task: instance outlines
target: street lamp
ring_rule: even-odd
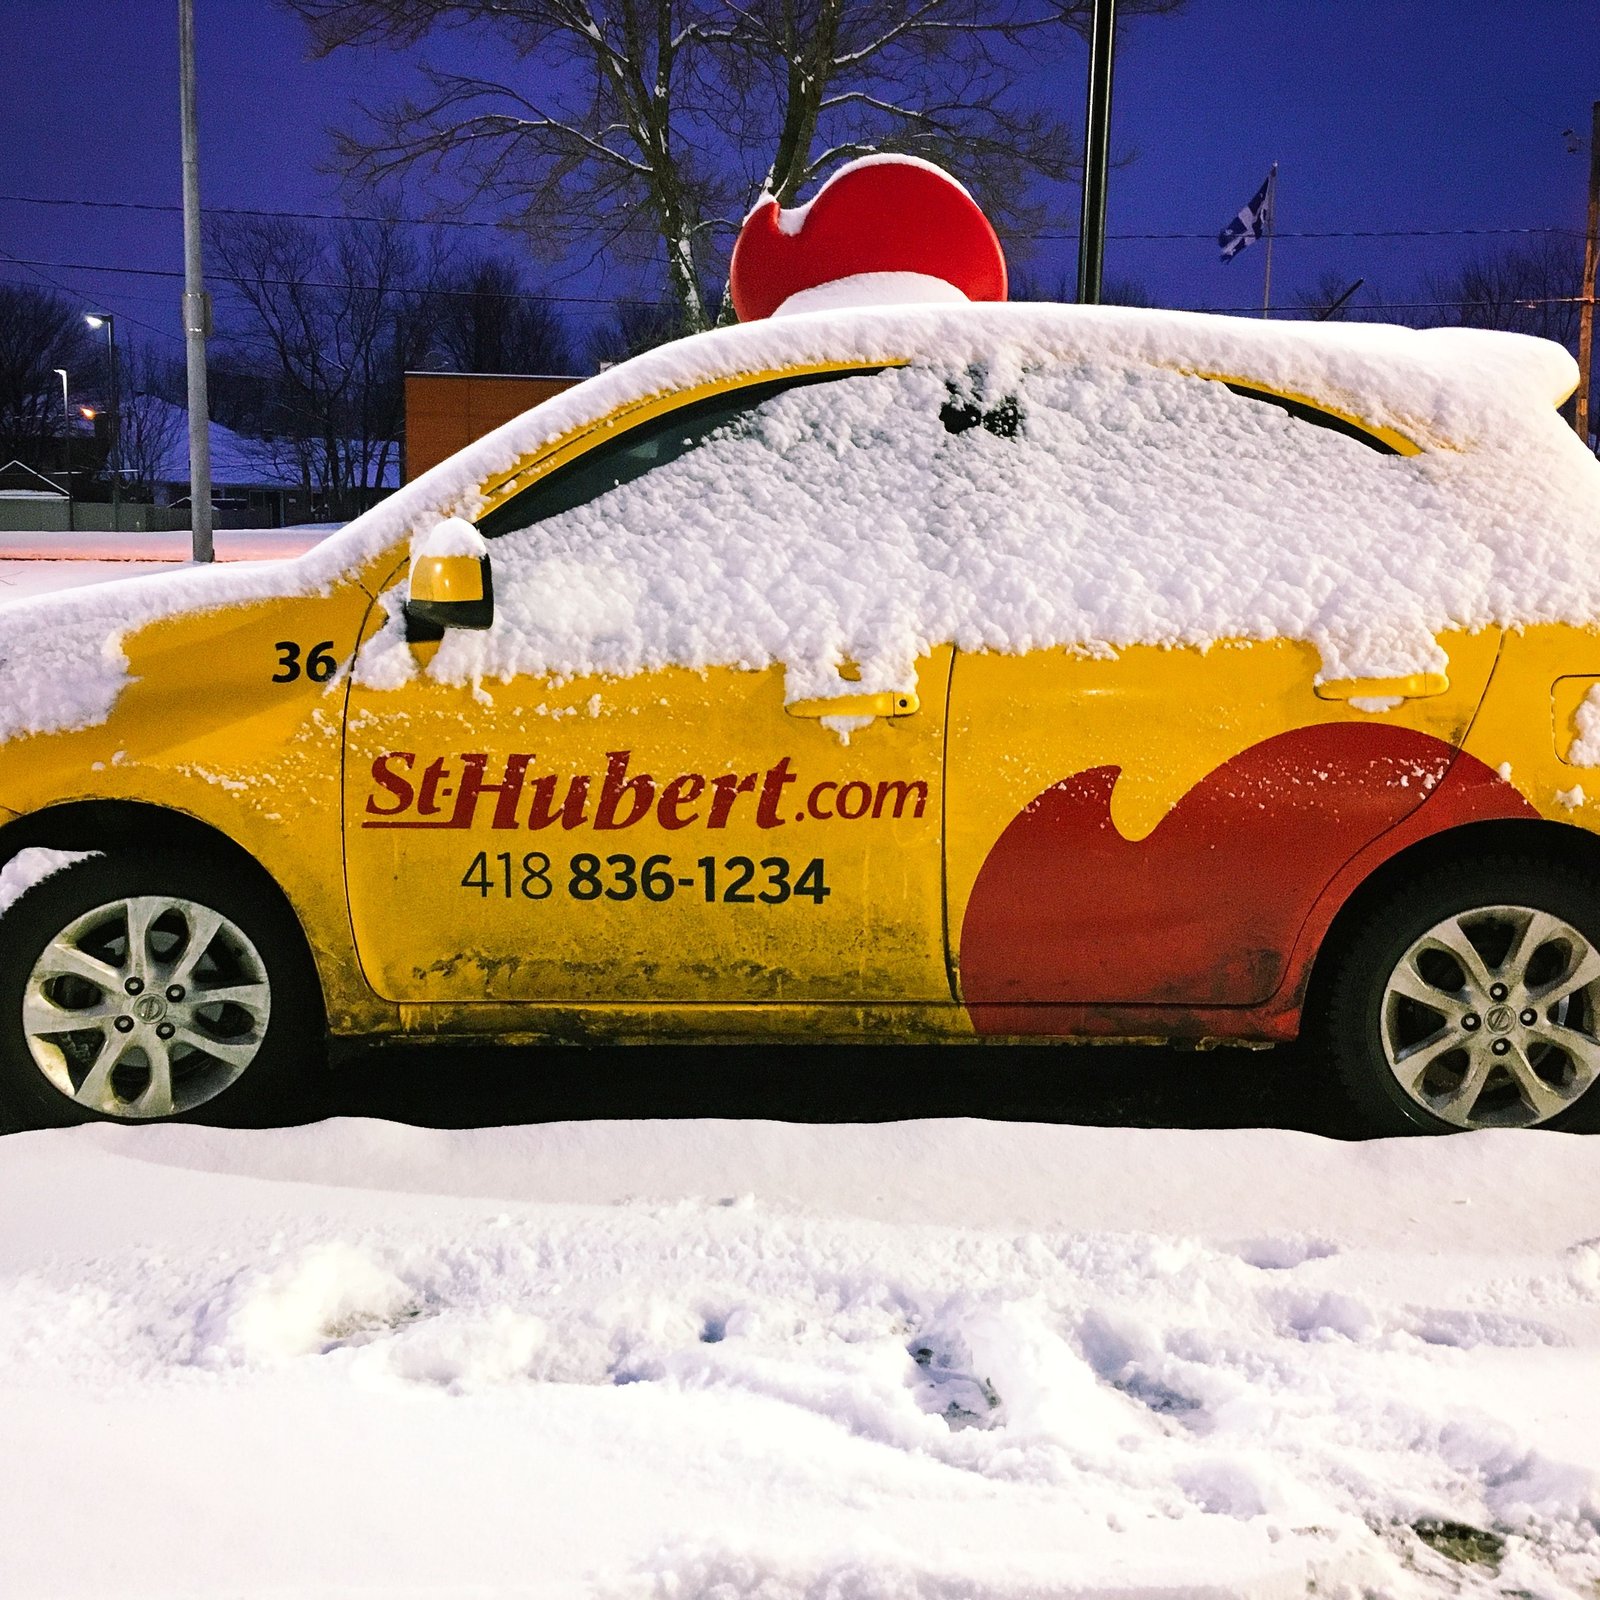
[[[113,526],[120,532],[121,474],[119,373],[114,314],[107,312],[85,313],[84,322],[92,329],[107,328],[109,354],[111,458],[115,463],[112,479]]]
[[[68,373],[66,368],[53,369],[61,379],[65,428],[65,475],[68,504],[68,533],[75,532],[75,521],[72,480],[72,437],[74,425],[70,406]]]

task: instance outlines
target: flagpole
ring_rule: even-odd
[[[1269,176],[1266,214],[1265,241],[1266,245],[1262,317],[1267,319],[1270,314],[1270,304],[1273,244],[1275,229],[1276,190],[1278,163],[1274,162]]]

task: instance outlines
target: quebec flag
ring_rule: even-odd
[[[1276,168],[1276,164],[1250,202],[1231,220],[1218,235],[1222,261],[1226,263],[1260,237],[1270,222],[1271,194]]]

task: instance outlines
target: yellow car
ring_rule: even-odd
[[[495,432],[296,561],[175,572],[9,605],[0,618],[0,1089],[14,1116],[36,1123],[219,1115],[283,1091],[336,1040],[496,1038],[528,1041],[1116,1039],[1280,1043],[1311,1026],[1375,1131],[1592,1124],[1600,1099],[1600,847],[1584,769],[1600,752],[1600,467],[1557,416],[1577,369],[1557,347],[1504,335],[1257,323],[1182,314],[1001,304],[882,307],[782,316],[677,342],[602,374]]]

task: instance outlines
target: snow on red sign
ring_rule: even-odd
[[[769,195],[745,219],[733,253],[730,271],[732,297],[739,319],[747,322],[772,315],[792,295],[846,278],[881,273],[916,274],[946,282],[970,300],[1004,301],[1008,290],[1004,252],[991,224],[966,189],[942,169],[911,157],[873,156],[845,165],[805,205],[785,210]]]

